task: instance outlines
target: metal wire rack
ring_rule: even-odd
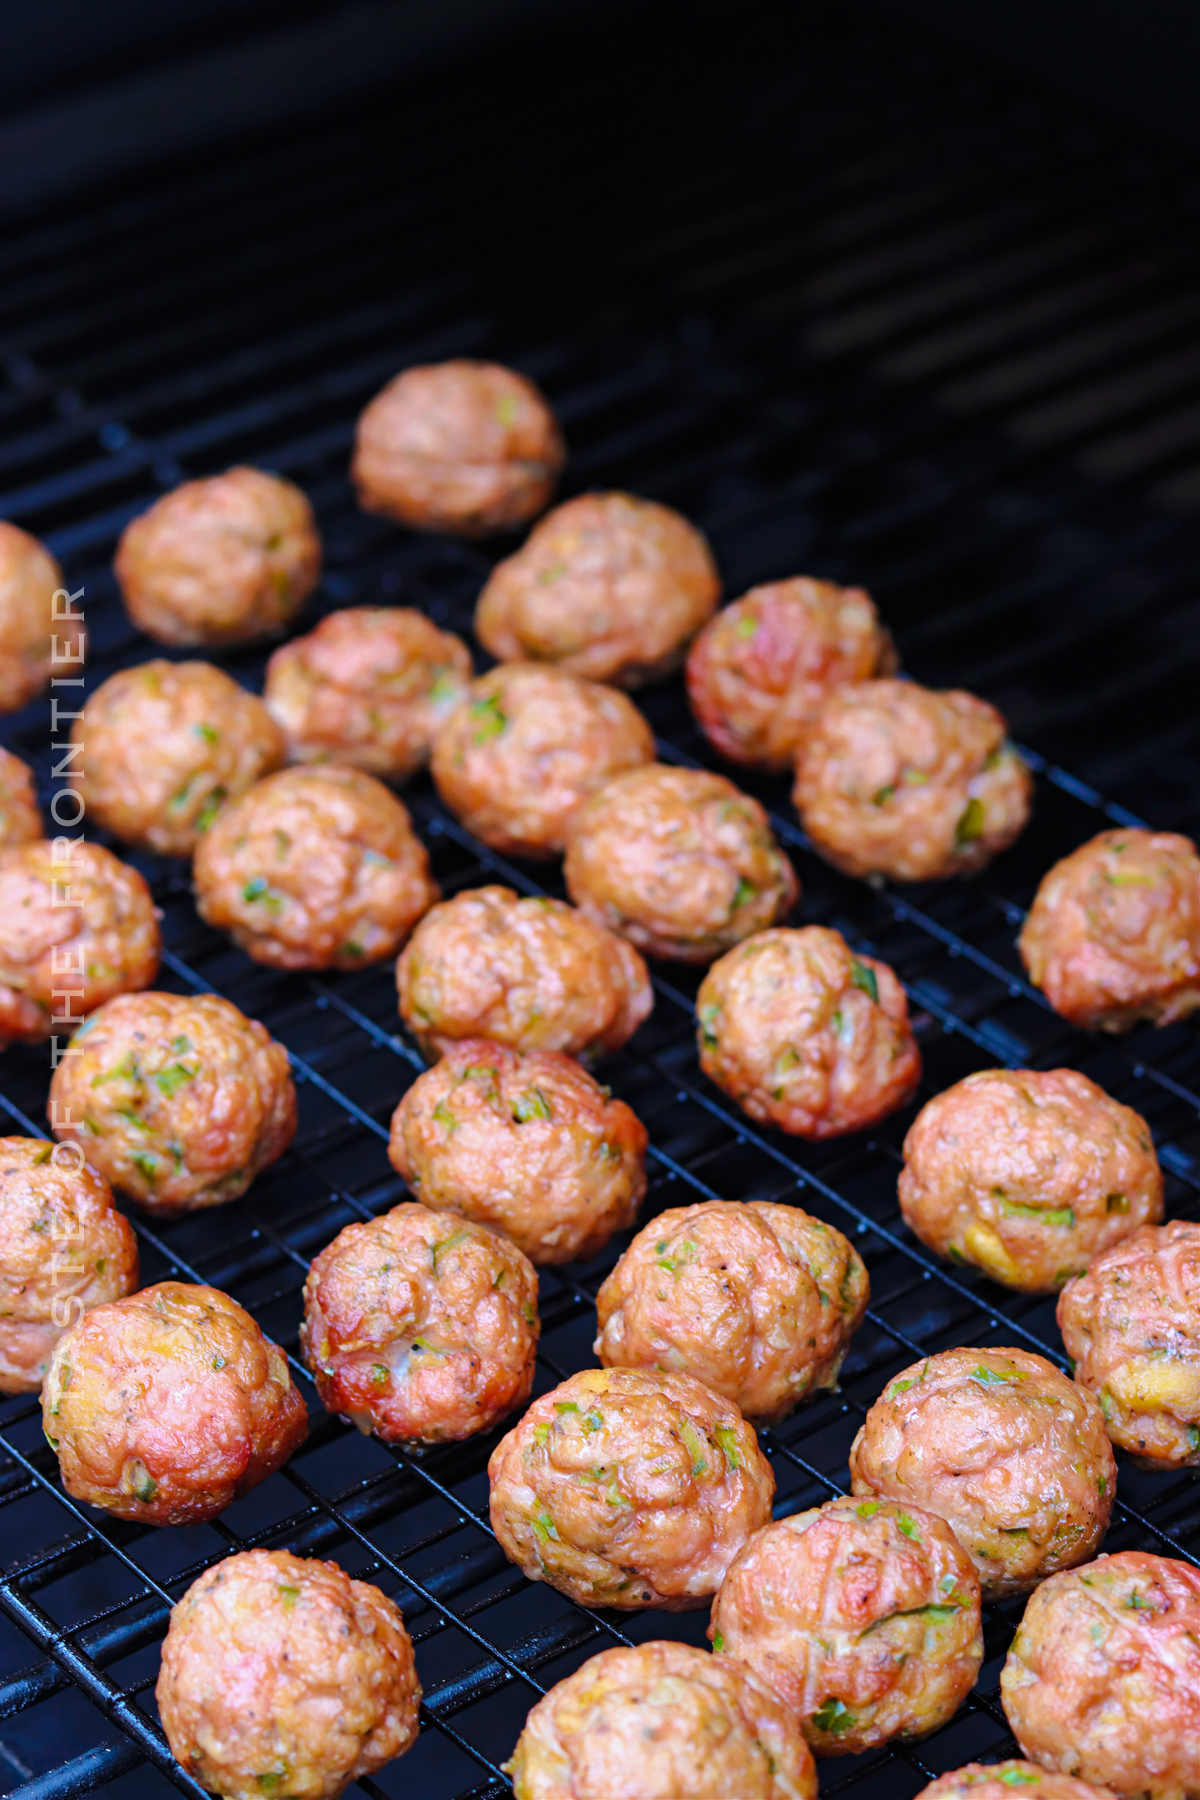
[[[901,41],[851,9],[762,7],[736,34],[714,11],[709,34],[679,50],[669,7],[644,12],[645,57],[634,74],[594,26],[552,53],[533,43],[432,79],[406,103],[339,118],[0,236],[0,513],[45,536],[87,594],[91,685],[146,653],[116,601],[108,565],[118,530],[164,486],[245,459],[298,478],[317,504],[329,559],[317,608],[394,598],[464,631],[491,552],[398,533],[355,511],[344,474],[355,413],[403,363],[454,352],[502,354],[545,382],[572,440],[569,490],[615,484],[671,500],[710,532],[730,591],[803,567],[873,588],[918,678],[979,688],[1008,710],[1038,772],[1037,816],[1021,843],[978,881],[899,891],[844,881],[812,855],[778,782],[755,782],[805,883],[797,916],[830,924],[895,967],[909,993],[927,1066],[921,1100],[979,1066],[1074,1064],[1148,1117],[1167,1176],[1169,1215],[1200,1213],[1200,1039],[1185,1025],[1104,1042],[1069,1031],[1022,978],[1013,945],[1023,907],[1047,864],[1110,821],[1197,831],[1196,600],[1200,439],[1193,274],[1176,227],[1187,208],[1162,172],[1096,131]],[[152,1697],[167,1608],[211,1561],[250,1544],[331,1556],[401,1600],[426,1693],[415,1750],[352,1792],[479,1800],[508,1792],[499,1768],[534,1697],[599,1647],[668,1634],[700,1643],[706,1616],[588,1613],[511,1569],[487,1529],[485,1464],[496,1435],[415,1455],[379,1445],[313,1408],[313,1436],[288,1467],[209,1526],[162,1531],[110,1521],[65,1497],[31,1401],[0,1402],[0,1780],[24,1799],[202,1793],[170,1760]],[[691,1014],[696,975],[661,966],[653,1017],[604,1073],[651,1129],[651,1189],[644,1214],[706,1196],[792,1200],[853,1235],[871,1271],[872,1306],[843,1372],[843,1388],[762,1435],[787,1513],[843,1490],[852,1433],[889,1376],[919,1353],[957,1342],[1024,1343],[1062,1360],[1050,1302],[1012,1295],[928,1256],[900,1223],[894,1185],[908,1112],[866,1136],[812,1147],[754,1128],[698,1075]],[[347,1222],[388,1209],[404,1192],[383,1154],[389,1114],[422,1062],[398,1026],[390,967],[316,978],[260,969],[198,922],[179,865],[145,862],[165,919],[164,986],[221,991],[289,1046],[302,1102],[297,1142],[239,1203],[171,1223],[136,1220],[147,1282],[172,1274],[227,1289],[295,1356],[300,1291],[309,1259]],[[1016,1609],[989,1608],[981,1682],[957,1720],[925,1743],[824,1764],[821,1792],[903,1798],[940,1771],[1009,1746],[996,1684]],[[1196,1481],[1122,1467],[1109,1549],[1134,1545],[1194,1559],[1200,1544]],[[595,1291],[624,1241],[591,1263],[543,1274],[541,1389],[591,1361]],[[407,796],[445,894],[495,878],[533,892],[548,874],[485,854],[418,781]],[[0,1068],[5,1129],[41,1132],[49,1068],[41,1051],[11,1050]],[[642,695],[667,759],[712,762],[674,681]],[[575,54],[625,84],[621,128],[554,83]],[[48,712],[40,702],[12,721],[8,739],[50,779]],[[252,686],[262,659],[224,659]]]

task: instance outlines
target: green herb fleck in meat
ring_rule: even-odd
[[[850,960],[851,983],[857,989],[866,993],[873,1002],[878,1003],[879,998],[877,977],[875,971],[856,957],[852,956]]]

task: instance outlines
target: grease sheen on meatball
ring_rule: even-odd
[[[972,1763],[939,1778],[922,1790],[916,1800],[1012,1800],[1014,1789],[1029,1796],[1029,1800],[1111,1800],[1111,1795],[1073,1777],[1045,1770],[1018,1759],[1010,1759],[1003,1762],[985,1765]]]
[[[59,1339],[43,1387],[43,1426],[58,1456],[64,1488],[70,1495],[120,1517],[160,1525],[184,1525],[210,1520],[281,1467],[308,1434],[307,1410],[290,1377],[286,1358],[241,1306],[216,1288],[167,1281],[89,1311]]]
[[[531,1710],[506,1772],[511,1775],[516,1800],[681,1800],[816,1800],[817,1778],[811,1755],[788,1711],[762,1689],[748,1670],[732,1659],[668,1640],[603,1651],[549,1691]]]
[[[1042,881],[1019,938],[1019,949],[1032,982],[1043,990],[1057,1012],[1081,1028],[1121,1033],[1143,1019],[1166,1026],[1200,1007],[1200,856],[1191,840],[1180,835],[1125,828],[1103,832],[1053,866]]]
[[[229,1556],[196,1580],[172,1610],[156,1690],[159,1713],[174,1757],[201,1785],[232,1800],[258,1800],[271,1793],[303,1800],[335,1800],[351,1782],[374,1772],[410,1748],[417,1735],[420,1697],[412,1645],[399,1608],[374,1585],[351,1579],[334,1563],[301,1558],[285,1550],[256,1549]]]
[[[617,492],[586,494],[558,506],[539,523],[520,550],[497,565],[483,590],[474,617],[478,640],[500,661],[531,660],[554,662],[573,674],[632,688],[665,676],[682,661],[690,640],[714,613],[721,592],[718,572],[704,537],[678,513],[664,505]]]
[[[912,1503],[946,1520],[979,1569],[985,1599],[1026,1592],[1055,1571],[1085,1562],[1094,1555],[1106,1531],[1115,1494],[1116,1470],[1101,1411],[1093,1398],[1040,1356],[1019,1348],[953,1348],[914,1364],[894,1378],[870,1410],[851,1447],[850,1464],[854,1495]]]
[[[776,1480],[739,1408],[689,1376],[650,1369],[583,1370],[537,1400],[497,1447],[489,1462],[491,1521],[503,1550],[530,1580],[544,1580],[580,1604],[624,1609],[649,1606],[675,1611],[700,1607],[713,1596],[738,1549],[769,1519]]]
[[[1200,1571],[1188,1564],[1137,1550],[1099,1558],[1085,1569],[1060,1573],[1043,1583],[1031,1597],[1001,1675],[1001,1696],[1008,1721],[1024,1754],[1041,1766],[1081,1777],[1127,1800],[1194,1800],[1200,1789]]]
[[[428,1060],[434,1059],[462,1039],[484,1037],[522,1052],[554,1050],[588,1059],[612,1053],[623,1045],[652,1010],[653,995],[645,963],[633,946],[565,903],[548,897],[520,897],[509,888],[493,885],[463,892],[432,908],[417,927],[396,965],[400,1013]]]
[[[0,746],[0,849],[40,839],[43,834],[43,821],[37,799],[33,772],[21,758]]]
[[[941,1255],[976,1266],[1005,1286],[1029,1292],[1053,1292],[1086,1268],[1096,1255],[1144,1223],[1163,1216],[1163,1180],[1146,1121],[1075,1070],[992,1070],[974,1073],[925,1105],[906,1137],[898,1194],[904,1220],[920,1239]]]
[[[553,1264],[597,1254],[615,1233],[632,1223],[646,1187],[645,1158],[649,1134],[627,1105],[610,1097],[573,1059],[557,1052],[533,1052],[525,1056],[486,1040],[466,1040],[453,1046],[438,1064],[417,1078],[404,1096],[392,1120],[389,1158],[427,1208],[454,1211],[505,1233],[536,1264]]]
[[[603,1365],[654,1367],[690,1374],[737,1404],[746,1418],[764,1424],[776,1422],[819,1391],[836,1389],[840,1367],[869,1300],[869,1279],[860,1257],[841,1233],[796,1207],[765,1202],[710,1201],[664,1211],[634,1238],[597,1295],[599,1333],[593,1350]]]
[[[585,799],[615,774],[653,761],[655,752],[651,727],[623,693],[550,666],[521,663],[501,664],[472,684],[465,701],[442,728],[433,748],[432,773],[441,798],[474,835],[501,853],[536,858],[555,856],[564,850],[568,826]]]
[[[74,602],[66,596],[55,605],[55,593],[64,593],[62,570],[41,542],[11,523],[0,521],[0,714],[17,711],[44,690],[53,665],[64,669],[83,662],[86,637],[81,618],[73,617]]]

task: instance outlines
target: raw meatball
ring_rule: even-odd
[[[544,1579],[579,1604],[627,1609],[650,1605],[672,1611],[701,1607],[715,1594],[731,1561],[750,1535],[769,1520],[776,1479],[753,1433],[735,1405],[688,1376],[650,1369],[583,1370],[537,1400],[497,1447],[489,1460],[491,1522],[504,1551],[531,1581]]]
[[[691,646],[686,669],[689,699],[697,720],[719,753],[738,763],[779,773],[789,769],[821,701],[840,683],[891,674],[898,664],[894,646],[867,592],[805,576],[759,586],[717,614]]]
[[[519,897],[513,890],[495,885],[463,892],[432,909],[421,922],[397,962],[400,1014],[430,1061],[464,1038],[488,1038],[522,1052],[551,1049],[588,1059],[617,1051],[651,1012],[653,996],[646,964],[631,945],[563,902],[545,897]]]
[[[979,1579],[971,1560],[946,1522],[927,1512],[888,1501],[840,1499],[767,1525],[753,1536],[733,1561],[714,1603],[710,1635],[716,1648],[746,1664],[798,1720],[810,1746],[820,1757],[859,1753],[898,1738],[910,1740],[926,1736],[949,1720],[973,1686],[983,1657]]]
[[[1200,1224],[1178,1219],[1163,1226],[1144,1225],[1094,1259],[1085,1274],[1066,1285],[1058,1301],[1058,1324],[1078,1382],[1098,1398],[1112,1442],[1132,1455],[1139,1466],[1156,1470],[1200,1465]]]
[[[296,1099],[286,1049],[228,1001],[213,995],[187,996],[152,992],[117,997],[98,1009],[76,1033],[51,1081],[49,1111],[56,1138],[77,1142],[91,1162],[118,1188],[151,1212],[171,1214],[210,1207],[240,1197],[261,1170],[282,1155],[294,1136],[297,1120]]]
[[[477,1223],[440,1214],[416,1204],[401,1204],[380,1218],[347,1226],[315,1260],[305,1283],[305,1315],[300,1334],[301,1349],[325,1406],[386,1441],[435,1442],[462,1438],[486,1429],[527,1400],[532,1387],[539,1330],[537,1273],[515,1245]]]
[[[936,1096],[923,1108],[906,1137],[897,1197],[909,1229],[938,1254],[980,1268],[997,1282],[1024,1292],[1053,1292],[1088,1267],[1094,1256],[1144,1223],[1163,1217],[1163,1181],[1148,1127],[1141,1115],[1111,1098],[1087,1077],[1069,1068],[1044,1072],[992,1070],[976,1073]]]
[[[461,699],[472,674],[468,647],[455,635],[439,630],[424,614],[409,608],[365,607],[339,610],[325,617],[312,633],[279,647],[268,662],[264,698],[268,710],[285,732],[290,760],[303,763],[332,761],[355,766],[388,781],[402,783],[427,761],[434,734]]]
[[[138,1286],[139,1262],[134,1232],[114,1206],[108,1182],[84,1162],[78,1148],[25,1137],[0,1138],[0,1393],[38,1392],[51,1356],[64,1330],[90,1308],[126,1295]]]
[[[786,915],[799,897],[799,884],[791,864],[776,843],[762,806],[714,772],[654,764],[615,777],[585,803],[571,826],[564,871],[568,892],[583,912],[626,937],[645,953],[686,962],[707,962]]]
[[[173,663],[158,659],[118,672],[95,691],[72,730],[72,741],[83,751],[81,791],[90,819],[133,846],[172,855],[189,856],[224,800],[235,797],[285,760],[284,736],[259,699],[245,691],[220,670],[204,662]]]
[[[173,1755],[196,1781],[230,1800],[260,1800],[270,1794],[333,1800],[349,1785],[409,1749],[417,1736],[420,1693],[411,1641],[398,1606],[373,1585],[350,1579],[337,1564],[301,1558],[285,1550],[255,1549],[228,1557],[196,1580],[171,1613],[156,1690],[159,1712]]]
[[[702,1070],[755,1120],[813,1140],[843,1135],[875,1124],[911,1100],[921,1077],[921,1056],[910,1026],[905,992],[888,964],[853,953],[839,932],[820,925],[796,929],[778,928],[758,933],[720,959],[707,974],[696,997],[699,1053]]]
[[[43,821],[37,802],[33,770],[20,758],[0,746],[0,849],[40,839],[43,834]]]
[[[631,1225],[646,1188],[645,1157],[649,1134],[625,1102],[612,1099],[573,1059],[557,1051],[534,1052],[523,1056],[503,1045],[469,1038],[452,1046],[437,1065],[417,1078],[401,1101],[392,1120],[389,1158],[427,1207],[456,1212],[506,1233],[535,1264],[546,1265],[595,1256],[616,1232]]]
[[[1014,1788],[1028,1794],[1030,1800],[1113,1800],[1110,1794],[1069,1776],[1039,1769],[1029,1763],[1014,1758],[1000,1763],[986,1765],[973,1763],[941,1777],[922,1790],[916,1800],[1012,1800]]]
[[[495,363],[456,359],[439,364],[411,367],[394,378],[370,403],[359,418],[351,473],[362,508],[418,529],[476,536],[512,529],[535,517],[549,502],[567,454],[556,420],[539,389],[526,377]]]
[[[530,659],[556,663],[574,674],[631,688],[661,678],[681,663],[690,640],[712,615],[720,597],[720,578],[705,538],[685,519],[669,507],[618,492],[585,494],[558,507],[537,526],[519,551],[497,565],[481,594],[474,619],[478,640],[500,661]]]
[[[428,854],[413,829],[407,809],[381,782],[359,770],[336,764],[288,769],[266,777],[222,810],[196,849],[194,876],[197,909],[208,924],[230,933],[237,944],[258,962],[281,968],[355,968],[393,956],[423,913],[438,899],[440,891],[430,876]]]
[[[882,1497],[920,1506],[946,1520],[979,1569],[985,1600],[1026,1592],[1051,1573],[1092,1558],[1106,1531],[1115,1494],[1116,1470],[1101,1411],[1091,1396],[1042,1357],[1022,1349],[958,1347],[924,1359],[895,1378],[869,1412],[849,1455],[854,1495],[865,1498]]]
[[[1200,1008],[1200,856],[1190,839],[1176,834],[1123,829],[1105,831],[1056,864],[1043,879],[1019,938],[1019,950],[1032,982],[1043,990],[1056,1011],[1079,1027],[1121,1033],[1143,1018],[1165,1026]]]
[[[44,1431],[58,1455],[64,1488],[70,1495],[122,1518],[160,1525],[183,1525],[209,1521],[280,1468],[309,1432],[304,1402],[291,1381],[284,1352],[265,1338],[252,1316],[227,1295],[212,1287],[166,1281],[88,1312],[59,1339],[42,1390]]]
[[[60,838],[0,851],[0,1047],[14,1041],[39,1041],[61,1030],[65,1036],[100,1004],[118,994],[148,987],[158,972],[161,944],[158,916],[143,876],[103,847],[83,841]]]
[[[149,636],[171,645],[223,647],[283,634],[317,583],[321,565],[321,545],[311,507],[302,490],[280,477],[244,465],[212,477],[187,482],[165,495],[124,529],[113,565],[129,617]]]
[[[776,1422],[818,1391],[836,1389],[839,1370],[868,1303],[869,1280],[861,1259],[840,1232],[794,1207],[766,1202],[710,1201],[664,1211],[635,1237],[597,1294],[599,1333],[593,1349],[603,1365],[665,1368],[689,1374],[735,1403],[747,1418],[763,1425]]]
[[[654,761],[654,737],[649,725],[625,694],[550,666],[518,662],[500,665],[473,683],[466,700],[436,737],[431,770],[441,798],[474,835],[501,853],[543,859],[564,850],[568,825],[585,799],[615,774]]]
[[[34,538],[11,523],[0,521],[0,713],[16,712],[43,690],[50,676],[53,651],[61,673],[79,673],[66,665],[82,663],[86,638],[81,618],[72,618],[73,602],[65,596],[56,609],[54,595],[64,591],[62,573],[54,557]]]
[[[843,872],[855,876],[885,875],[901,881],[932,880],[979,870],[1013,842],[1027,824],[1033,784],[1028,767],[1007,740],[1005,720],[993,706],[961,690],[937,692],[897,679],[856,682],[837,689],[820,706],[798,758],[794,800],[803,824],[821,854]]]
[[[1086,1570],[1061,1573],[1046,1581],[1030,1599],[1001,1676],[1001,1695],[1007,1718],[1025,1756],[1045,1767],[1078,1776],[1129,1800],[1195,1800],[1200,1784],[1200,1573],[1188,1564],[1137,1550],[1096,1559]]]
[[[601,1652],[556,1686],[531,1709],[511,1760],[505,1767],[521,1800],[680,1800],[817,1800],[817,1777],[811,1755],[793,1720],[740,1663],[677,1642],[657,1641]]]

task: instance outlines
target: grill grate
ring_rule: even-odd
[[[921,1098],[988,1064],[1076,1065],[1150,1119],[1167,1176],[1169,1214],[1200,1213],[1200,1046],[1183,1025],[1102,1043],[1069,1031],[1022,979],[1013,944],[1022,909],[1049,862],[1112,820],[1198,831],[1200,734],[1195,713],[1200,410],[1186,207],[1162,172],[1095,129],[906,42],[847,7],[761,7],[748,16],[641,8],[635,58],[621,16],[462,65],[385,104],[0,235],[0,513],[47,537],[88,599],[91,685],[146,653],[114,597],[109,562],[119,528],[165,485],[246,458],[300,479],[317,505],[329,557],[318,609],[392,598],[463,631],[490,557],[480,547],[406,537],[356,512],[344,476],[355,413],[403,362],[472,351],[516,360],[547,385],[571,438],[570,489],[617,483],[676,503],[710,533],[730,591],[802,567],[872,587],[919,679],[978,687],[1006,709],[1038,772],[1038,813],[1019,846],[977,882],[894,892],[845,881],[812,856],[779,782],[753,780],[805,882],[800,912],[893,964],[909,991],[928,1072]],[[498,1768],[534,1695],[605,1644],[670,1634],[701,1643],[705,1615],[594,1615],[522,1580],[486,1527],[486,1458],[495,1436],[412,1455],[366,1440],[315,1410],[313,1437],[288,1468],[208,1527],[159,1532],[87,1514],[63,1496],[34,1403],[0,1401],[0,1780],[23,1796],[199,1794],[165,1752],[151,1696],[167,1607],[213,1559],[253,1543],[329,1555],[398,1596],[413,1632],[426,1694],[417,1748],[353,1792],[481,1799],[508,1791]],[[1061,1358],[1052,1305],[944,1269],[904,1231],[894,1200],[905,1114],[873,1135],[810,1147],[754,1128],[698,1075],[690,1020],[696,974],[661,968],[654,1016],[604,1074],[651,1128],[651,1212],[706,1196],[792,1199],[852,1235],[870,1268],[874,1302],[843,1371],[843,1388],[763,1435],[787,1513],[842,1489],[851,1435],[889,1376],[920,1352],[957,1342],[1023,1342]],[[199,923],[178,867],[145,861],[165,916],[165,986],[218,989],[288,1044],[299,1084],[302,1125],[293,1149],[236,1205],[170,1223],[137,1221],[147,1282],[174,1274],[227,1288],[293,1353],[307,1261],[348,1221],[385,1211],[404,1192],[383,1154],[388,1117],[421,1061],[398,1027],[390,970],[294,977],[257,967]],[[932,1774],[1009,1745],[996,1685],[1016,1609],[987,1609],[985,1666],[970,1705],[931,1741],[823,1765],[822,1794],[913,1795]],[[1123,1468],[1110,1543],[1194,1556],[1200,1545],[1196,1482]],[[590,1265],[543,1272],[541,1387],[590,1361],[594,1293],[620,1245]],[[495,878],[533,892],[546,875],[483,853],[419,781],[408,797],[446,894]],[[48,1069],[42,1052],[7,1051],[0,1104],[15,1130],[41,1130]],[[667,759],[712,762],[673,682],[642,695]],[[36,704],[6,734],[49,782],[49,711]],[[225,659],[252,686],[261,657]],[[570,77],[585,62],[598,99]]]

